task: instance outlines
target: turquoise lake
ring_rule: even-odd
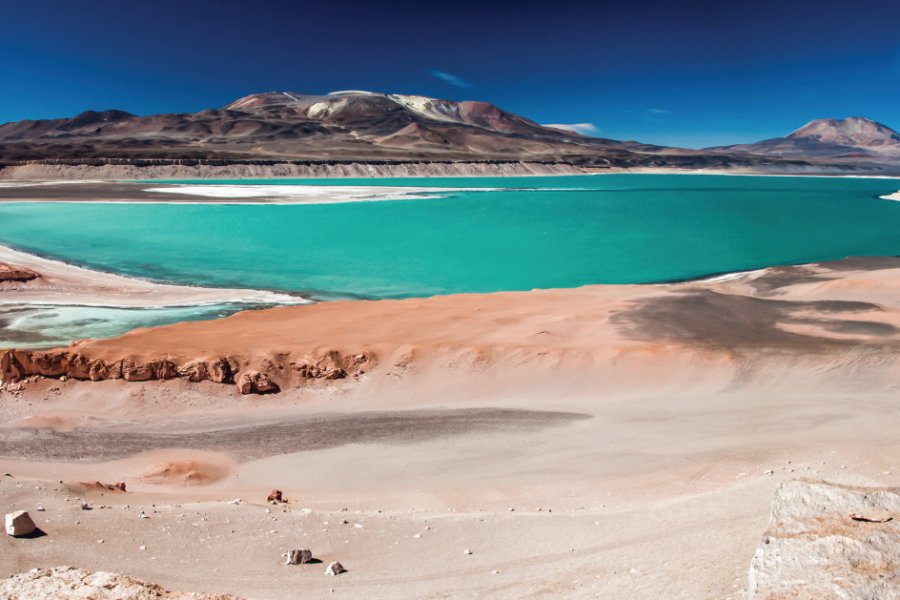
[[[176,181],[171,183],[298,185],[424,186],[442,188],[433,198],[308,205],[31,203],[0,203],[0,244],[97,269],[173,283],[299,292],[318,299],[351,298],[393,298],[439,294],[579,286],[587,284],[662,282],[775,265],[837,259],[851,255],[900,255],[900,202],[878,199],[900,189],[900,180],[883,179],[626,174],[558,177],[494,178]]]

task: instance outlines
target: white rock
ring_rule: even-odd
[[[34,523],[27,511],[17,511],[12,513],[6,514],[5,521],[5,528],[8,535],[17,537],[29,535],[34,532],[36,528]]]
[[[473,554],[471,550],[469,549],[465,549],[463,552],[464,555],[471,555]]]
[[[325,573],[328,575],[335,576],[345,572],[346,570],[341,563],[337,562],[331,562],[328,566]]]

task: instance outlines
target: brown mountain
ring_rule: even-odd
[[[241,98],[220,109],[205,110],[196,113],[138,116],[120,111],[86,112],[72,118],[15,122],[0,126],[0,156],[9,159],[56,157],[156,158],[191,157],[310,159],[432,158],[437,159],[550,159],[596,153],[599,148],[616,154],[653,150],[653,146],[586,137],[579,134],[543,126],[483,102],[459,102],[407,95],[390,95],[353,91],[319,96],[280,92],[256,94]]]
[[[713,151],[733,151],[779,157],[787,157],[811,159],[826,159],[853,162],[870,162],[893,163],[900,162],[900,134],[885,125],[864,117],[851,117],[844,119],[821,119],[813,121],[784,137],[771,139],[755,143],[712,148]]]
[[[72,118],[14,122],[0,125],[0,164],[17,164],[28,160],[41,162],[182,160],[257,161],[518,161],[562,162],[592,166],[729,166],[730,156],[585,136],[575,132],[544,126],[485,102],[440,100],[423,96],[347,91],[321,95],[275,92],[245,96],[221,108],[191,113],[138,116],[120,111],[86,112]],[[740,164],[757,161],[742,157]]]

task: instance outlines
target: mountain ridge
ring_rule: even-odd
[[[839,166],[857,161],[871,163],[883,159],[900,164],[900,152],[892,154],[900,145],[900,134],[870,119],[814,121],[782,138],[747,144],[695,150],[602,138],[539,123],[477,99],[458,101],[411,94],[390,94],[358,90],[346,90],[321,95],[279,91],[250,94],[236,99],[223,106],[190,113],[170,113],[139,116],[122,110],[85,111],[71,118],[17,121],[0,125],[0,165],[32,163],[59,164],[102,164],[106,162],[173,161],[264,162],[270,161],[343,162],[457,162],[512,161],[567,164],[590,168],[783,168],[819,166],[822,160],[836,160]],[[867,147],[845,145],[863,138],[869,142]]]

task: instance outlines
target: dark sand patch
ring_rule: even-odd
[[[883,336],[896,333],[892,325],[871,321],[844,320],[837,318],[840,314],[853,314],[882,311],[881,307],[873,303],[849,301],[818,301],[802,302],[749,297],[703,290],[660,296],[638,301],[631,307],[614,315],[611,320],[626,337],[643,340],[671,340],[703,346],[732,349],[754,347],[787,347],[844,346],[859,343],[851,340],[805,335],[784,330],[779,325],[801,324],[806,325],[813,324],[838,333],[873,334]],[[827,313],[830,317],[826,319],[810,318],[809,312]]]
[[[180,448],[221,452],[239,461],[252,460],[274,455],[331,448],[351,444],[408,444],[451,436],[493,432],[508,433],[527,432],[570,423],[590,417],[580,413],[483,408],[479,409],[430,410],[383,412],[368,412],[352,414],[321,414],[293,420],[203,431],[140,431],[80,430],[65,432],[30,429],[0,429],[0,457],[58,461],[79,460],[109,460],[123,458],[150,450]]]
[[[67,183],[43,184],[39,185],[5,186],[0,187],[0,202],[30,201],[34,202],[45,201],[72,201],[76,202],[93,201],[137,202],[181,202],[195,198],[189,194],[152,192],[144,191],[150,187],[161,187],[166,184],[157,184],[121,182],[71,182]],[[215,201],[215,198],[198,198],[204,202]]]

